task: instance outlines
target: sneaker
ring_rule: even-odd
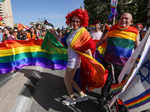
[[[87,101],[88,100],[88,96],[86,94],[83,96],[81,96],[76,99],[76,102],[80,102]]]
[[[74,99],[67,97],[69,98],[67,98],[61,102],[66,105],[67,105],[67,106],[76,104],[76,100],[72,100]]]

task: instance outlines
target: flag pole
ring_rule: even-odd
[[[116,17],[114,15],[113,20],[113,25],[115,25],[116,21]]]
[[[111,13],[113,16],[112,20],[113,18],[113,25],[115,25],[116,21],[117,10],[118,0],[111,0],[110,7],[111,5]]]

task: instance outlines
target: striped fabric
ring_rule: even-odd
[[[121,93],[119,96],[119,97],[122,101],[124,105],[128,107],[129,111],[130,112],[143,112],[150,109],[150,65],[150,45],[149,30],[144,38],[140,43],[139,45],[135,50],[133,54],[125,65],[121,74],[122,76],[118,79],[121,80],[123,75],[122,74],[128,75],[129,79],[128,78],[127,82],[123,88]],[[136,58],[137,59],[139,57],[140,54],[140,59],[137,64]]]
[[[65,69],[67,61],[67,56],[66,52],[59,52],[57,46],[50,46],[52,50],[49,52],[43,49],[41,49],[41,47],[43,40],[9,40],[2,43],[0,43],[0,74],[4,74],[10,72],[14,70],[16,70],[20,69],[25,66],[40,66],[45,68],[56,69]]]
[[[104,58],[105,51],[107,46],[107,42],[106,41],[98,47],[95,53],[95,59],[99,62],[103,62]]]
[[[82,90],[85,90],[87,87],[90,91],[91,90],[95,88],[103,87],[107,78],[108,72],[103,66],[102,64],[101,64],[92,57],[88,55],[85,53],[83,52],[88,49],[92,49],[92,44],[96,45],[95,44],[94,41],[93,43],[91,37],[88,31],[83,27],[84,28],[80,28],[80,29],[75,35],[71,43],[71,47],[80,55],[81,59],[81,69],[80,73]]]
[[[111,30],[108,34],[107,46],[105,54],[105,59],[107,62],[111,62],[111,63],[123,66],[127,61],[131,55],[132,53],[133,48],[135,47],[135,43],[138,31],[137,29],[133,27],[129,27],[128,30],[120,30],[119,28],[115,28]]]
[[[116,84],[112,84],[111,86],[111,90],[110,90],[112,95],[116,95],[116,94],[120,93],[123,87],[126,83],[127,80],[124,80],[120,83]]]
[[[133,99],[130,99],[124,102],[125,105],[130,109],[138,107],[143,105],[149,102],[150,102],[150,89],[146,90],[144,92],[137,96],[132,98]]]

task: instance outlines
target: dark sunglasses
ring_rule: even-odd
[[[72,20],[73,23],[77,22],[75,23],[80,23],[80,21],[74,20]]]

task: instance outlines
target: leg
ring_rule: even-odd
[[[109,72],[107,80],[103,88],[102,89],[102,96],[107,98],[109,95],[110,88],[113,80],[112,71],[110,63],[109,65],[108,63],[107,68]]]
[[[111,68],[111,65],[109,64],[106,66],[105,67],[107,68],[109,72],[106,83],[105,83],[104,87],[102,87],[100,98],[98,100],[101,106],[103,106],[107,103],[108,99],[109,101],[111,96],[110,95],[110,90],[113,79]]]
[[[85,93],[83,92],[75,81],[72,81],[73,86],[80,95],[81,96],[85,96]]]
[[[73,96],[73,91],[72,87],[74,87],[80,95],[80,96],[84,96],[85,95],[83,91],[82,91],[78,85],[73,79],[75,75],[76,69],[73,69],[67,68],[66,73],[64,79],[65,85],[67,89],[69,96],[73,97],[74,95]]]
[[[69,105],[76,104],[77,101],[81,101],[77,98],[77,100],[74,95],[73,88],[74,87],[80,95],[81,96],[85,96],[85,95],[81,90],[77,84],[73,79],[74,78],[76,69],[73,69],[67,68],[66,73],[64,79],[65,84],[67,91],[69,95],[69,97],[65,100],[63,100],[63,102],[65,105]]]
[[[66,73],[64,77],[64,82],[68,93],[70,97],[74,97],[73,96],[72,83],[74,75],[75,75],[75,71],[77,71],[75,69],[67,68],[66,71]]]
[[[115,78],[117,84],[118,82],[118,78],[122,70],[123,66],[118,65],[114,65],[115,73]]]

